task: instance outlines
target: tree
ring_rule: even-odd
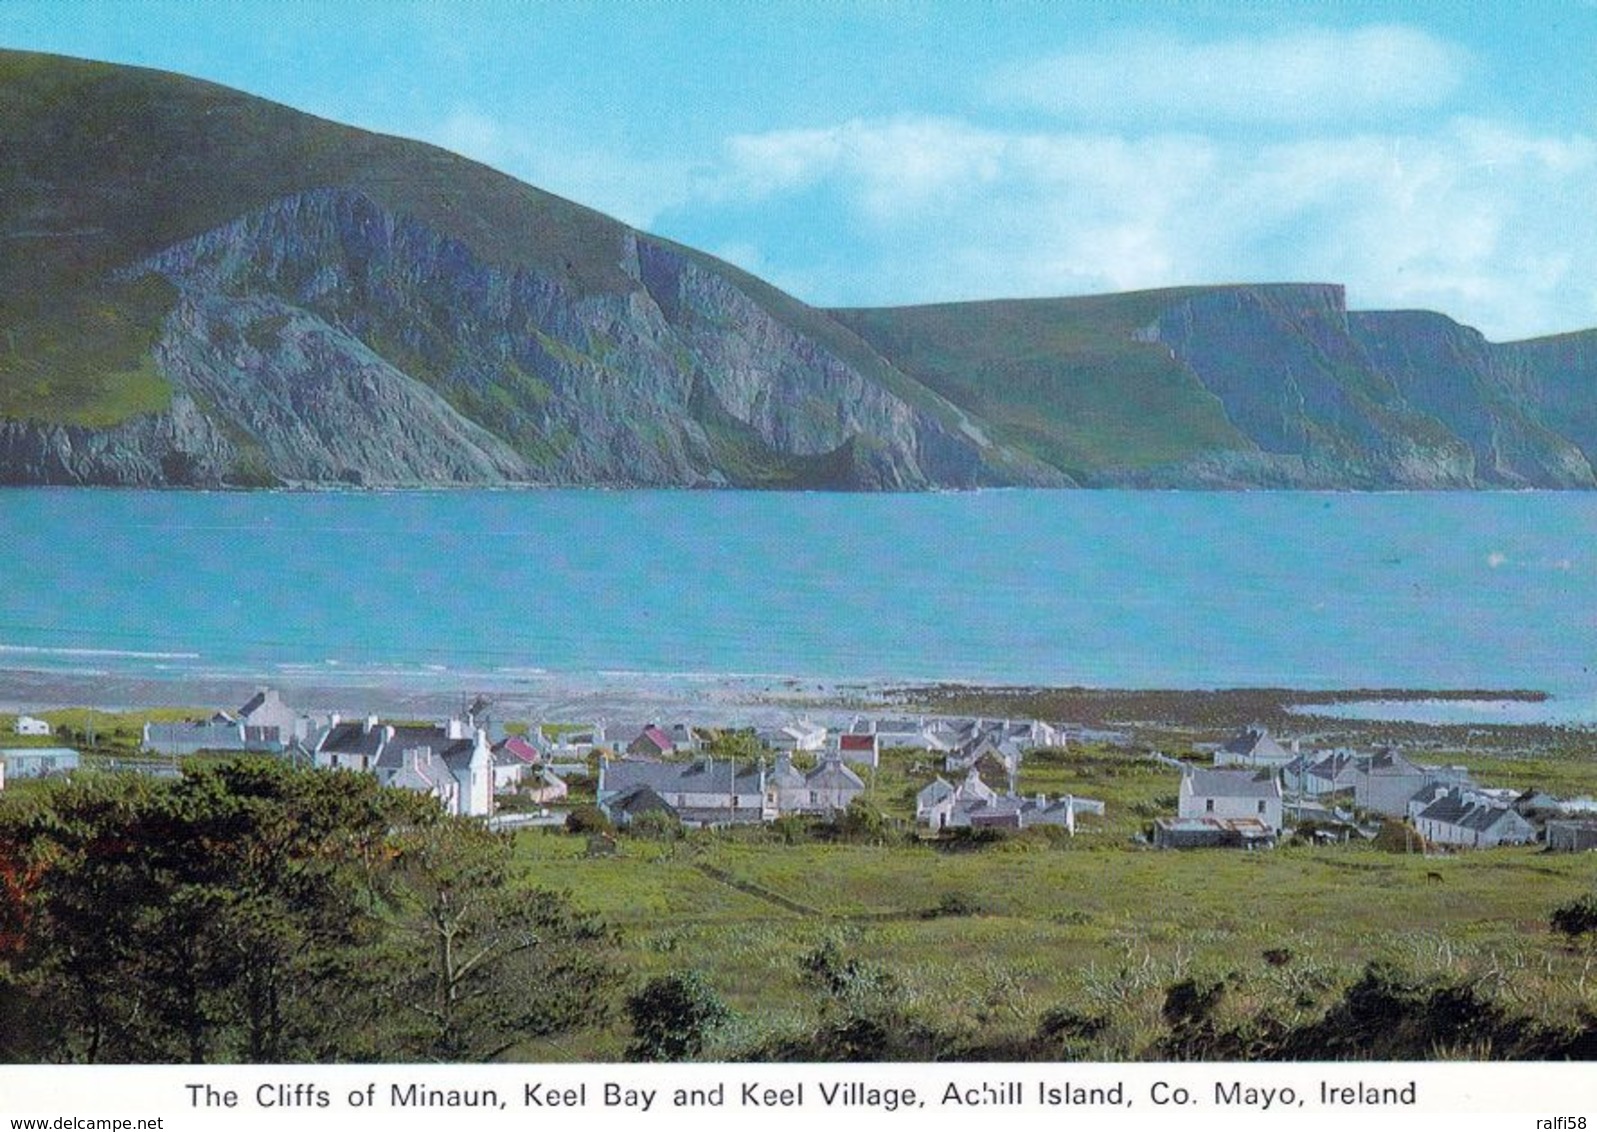
[[[715,1029],[730,1018],[730,1010],[697,971],[689,971],[654,978],[627,999],[626,1010],[635,1037],[626,1052],[629,1058],[648,1061],[684,1061],[699,1054]]]
[[[396,1036],[401,1055],[448,1061],[486,1061],[503,1055],[520,1043],[604,1020],[607,991],[617,977],[612,958],[615,938],[596,918],[576,912],[562,894],[513,883],[509,842],[473,823],[442,817],[406,832],[400,839],[396,864],[405,886],[405,926],[390,994],[407,1017]]]
[[[359,983],[349,976],[362,966],[350,956],[381,934],[380,847],[396,820],[415,803],[363,776],[297,772],[263,759],[197,767],[176,781],[161,783],[129,776],[92,777],[53,788],[31,814],[10,817],[7,840],[22,845],[40,872],[16,969],[23,984],[57,1015],[53,1056],[81,1061],[280,1061],[337,1055],[345,1033],[341,1008]]]
[[[371,776],[289,768],[266,759],[199,765],[172,782],[108,774],[47,786],[28,799],[0,796],[0,1021],[17,1014],[40,1020],[35,1031],[8,1033],[0,1048],[15,1059],[124,1062],[211,1061],[285,1062],[422,1057],[481,1058],[497,1055],[516,1041],[601,1017],[611,938],[599,923],[573,911],[565,897],[533,889],[511,873],[507,843],[467,819],[448,817],[431,797],[379,786]],[[395,1001],[410,1004],[396,1025]]]

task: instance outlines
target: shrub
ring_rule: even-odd
[[[659,809],[639,814],[626,828],[626,833],[635,837],[660,841],[668,841],[679,840],[686,835],[681,820],[674,814]]]
[[[1168,986],[1161,1012],[1166,1022],[1173,1026],[1192,1025],[1208,1020],[1224,996],[1225,987],[1222,982],[1201,985],[1194,979],[1190,978]]]
[[[942,893],[935,905],[921,913],[921,919],[932,919],[946,917],[960,917],[976,915],[981,911],[979,904],[973,898],[962,892],[956,891]]]
[[[626,1053],[630,1059],[649,1061],[684,1061],[699,1054],[715,1029],[732,1017],[723,1001],[696,971],[655,977],[626,1000],[626,1012],[635,1036]]]
[[[574,834],[602,833],[613,831],[613,825],[609,818],[596,806],[587,804],[580,804],[571,808],[567,815],[566,824],[567,831]]]
[[[1597,896],[1587,895],[1554,909],[1550,919],[1550,925],[1553,930],[1566,936],[1573,944],[1591,938],[1597,938]]]

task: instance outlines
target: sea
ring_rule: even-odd
[[[173,678],[511,684],[586,674],[620,681],[749,679],[879,684],[940,682],[1125,688],[1528,689],[1549,693],[1548,702],[1353,706],[1377,714],[1429,711],[1446,720],[1597,722],[1597,495],[1574,493],[1221,493],[999,490],[964,493],[874,494],[578,490],[331,492],[212,492],[30,488],[0,490],[0,670]]]

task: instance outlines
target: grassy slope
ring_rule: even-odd
[[[1159,345],[1134,342],[1132,335],[1170,305],[1203,289],[1177,289],[1069,299],[1015,300],[831,312],[899,369],[993,426],[996,436],[1063,470],[1090,479],[1093,470],[1119,466],[1137,467],[1179,460],[1212,449],[1248,449],[1254,446],[1228,422],[1220,404]]]
[[[149,349],[173,296],[107,284],[106,273],[296,191],[333,186],[353,188],[462,242],[487,262],[508,266],[532,265],[562,279],[577,294],[634,287],[619,267],[624,227],[614,220],[436,148],[341,126],[212,84],[159,72],[0,50],[0,244],[11,253],[0,258],[0,320],[12,331],[0,346],[0,416],[103,426],[164,405],[171,392],[149,363]]]

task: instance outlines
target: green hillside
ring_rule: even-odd
[[[624,225],[438,148],[342,126],[213,84],[160,72],[23,52],[0,51],[0,239],[10,253],[0,258],[0,318],[10,330],[0,352],[0,416],[102,427],[166,404],[171,390],[148,356],[169,302],[153,301],[148,289],[115,286],[109,273],[297,191],[337,186],[362,192],[387,209],[416,219],[469,247],[484,263],[535,267],[563,279],[575,292],[622,291],[636,285],[618,268]]]
[[[979,302],[832,312],[896,367],[988,424],[996,436],[1090,484],[1096,469],[1145,466],[1177,461],[1214,449],[1250,449],[1254,445],[1229,423],[1219,401],[1160,344],[1138,342],[1133,335],[1171,305],[1209,289],[1187,288],[1076,298]]]

